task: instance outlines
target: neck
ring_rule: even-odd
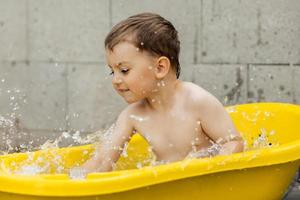
[[[181,81],[176,78],[176,76],[167,76],[163,79],[158,81],[156,87],[151,94],[145,99],[150,108],[157,111],[163,111],[167,110],[171,108],[175,100],[175,92],[180,82]]]

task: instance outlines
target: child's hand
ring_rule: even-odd
[[[88,173],[86,169],[82,167],[73,167],[75,168],[71,168],[69,172],[69,177],[72,179],[85,179]]]

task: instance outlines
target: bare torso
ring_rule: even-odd
[[[149,103],[149,99],[147,99],[133,103],[126,107],[119,116],[113,131],[109,134],[107,139],[99,148],[99,153],[84,164],[85,171],[108,171],[112,169],[112,162],[116,162],[126,141],[129,141],[132,134],[135,131],[139,133],[147,140],[156,156],[156,161],[169,162],[180,161],[188,156],[205,157],[210,155],[197,153],[207,152],[209,146],[213,146],[212,141],[222,145],[221,149],[216,152],[220,155],[227,155],[236,152],[241,152],[243,149],[243,140],[238,139],[241,138],[228,114],[220,102],[208,92],[192,83],[180,82],[176,88],[172,89],[172,93],[167,93],[169,98],[165,99],[164,104],[153,104]]]
[[[210,140],[201,127],[201,123],[199,119],[200,110],[195,110],[192,104],[193,98],[189,96],[188,85],[184,86],[183,90],[177,91],[176,97],[174,103],[171,108],[160,112],[151,110],[144,102],[136,106],[130,117],[134,122],[134,129],[142,135],[148,142],[151,146],[155,154],[158,161],[164,161],[171,162],[184,159],[192,150],[200,150],[201,148],[205,148],[211,145]]]

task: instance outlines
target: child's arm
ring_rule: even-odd
[[[234,153],[243,151],[244,147],[243,139],[242,138],[236,129],[229,115],[223,106],[215,97],[211,95],[207,95],[199,104],[200,109],[203,114],[200,118],[201,126],[204,131],[207,135],[209,137],[215,142],[221,144],[221,148],[219,152],[220,155],[226,155]]]
[[[126,108],[119,116],[115,125],[112,132],[107,135],[107,137],[104,137],[100,145],[95,151],[95,155],[82,166],[83,170],[87,173],[94,172],[100,172],[111,171],[114,164],[118,159],[126,142],[129,140],[133,132],[133,126],[129,117],[129,112]]]

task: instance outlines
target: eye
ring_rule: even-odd
[[[110,70],[112,71],[108,74],[110,75],[114,75],[114,71]]]
[[[122,74],[127,74],[129,71],[129,69],[122,69],[120,70]]]

